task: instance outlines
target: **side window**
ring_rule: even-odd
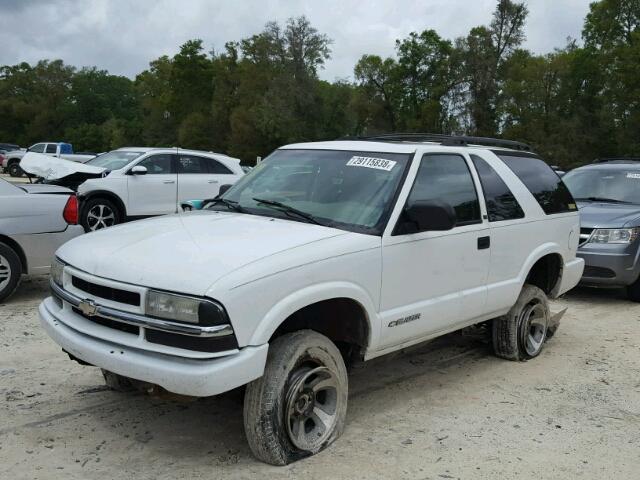
[[[208,171],[206,163],[206,159],[202,157],[190,155],[180,155],[178,163],[178,173],[183,174],[204,174],[208,173]]]
[[[421,200],[435,200],[448,203],[454,208],[456,215],[456,225],[460,226],[482,222],[478,197],[468,165],[463,157],[455,154],[428,154],[423,156],[414,184],[408,198],[408,203]]]
[[[147,167],[147,174],[169,174],[174,173],[172,163],[172,159],[173,155],[169,154],[157,154],[159,155],[154,155],[147,158],[138,163],[137,165]]]
[[[40,144],[36,144],[29,148],[30,153],[31,152],[38,153],[44,153],[45,144],[41,143]]]
[[[572,211],[576,211],[577,207],[567,187],[558,175],[542,160],[538,158],[530,156],[520,156],[499,152],[495,152],[524,184],[532,194],[546,214],[552,214]]]
[[[51,153],[55,154],[57,151],[57,144],[50,143],[46,145],[46,148],[45,153]]]
[[[484,194],[487,209],[488,219],[491,222],[524,218],[524,213],[517,200],[506,184],[493,168],[483,159],[475,155],[470,155],[479,176]]]
[[[209,173],[214,174],[234,174],[231,170],[220,162],[214,159],[208,158],[206,160],[209,169]]]

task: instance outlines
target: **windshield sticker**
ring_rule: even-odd
[[[370,168],[387,171],[391,171],[395,166],[397,162],[389,160],[378,158],[358,156],[354,156],[347,162],[346,166],[352,166]]]
[[[640,179],[640,173],[627,173],[626,176],[626,178]]]

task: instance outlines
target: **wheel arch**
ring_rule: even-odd
[[[0,234],[0,243],[4,243],[12,249],[18,256],[20,260],[22,268],[23,273],[28,273],[28,265],[27,258],[22,248],[15,240],[8,236]]]
[[[536,286],[546,293],[549,297],[553,298],[557,297],[562,278],[564,266],[564,258],[555,244],[546,244],[535,250],[528,259],[523,270],[522,278],[524,283],[530,284]]]
[[[106,190],[97,190],[78,195],[82,203],[82,211],[84,214],[84,208],[87,202],[95,198],[104,198],[114,202],[121,212],[123,217],[123,219],[127,216],[127,212],[125,204],[119,196],[113,192]]]
[[[375,307],[368,294],[359,286],[338,282],[319,286],[308,287],[295,292],[277,303],[269,310],[251,337],[250,345],[261,345],[282,334],[305,328],[324,334],[334,341],[355,344],[363,352],[377,342],[378,331],[375,327]],[[345,316],[356,317],[355,323],[344,321]]]

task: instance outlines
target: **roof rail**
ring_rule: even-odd
[[[389,133],[369,136],[349,137],[345,137],[340,140],[358,140],[377,141],[400,142],[434,142],[449,146],[461,146],[478,145],[500,147],[523,151],[532,151],[531,147],[527,144],[517,141],[486,137],[424,133]]]
[[[640,162],[640,157],[610,157],[606,158],[599,158],[594,160],[593,163],[598,163],[619,162]]]

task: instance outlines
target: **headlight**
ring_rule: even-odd
[[[53,282],[57,285],[63,287],[63,274],[64,264],[58,259],[55,256],[52,260],[50,271],[50,276]]]
[[[627,244],[631,243],[637,239],[640,233],[640,228],[628,228],[624,229],[596,229],[593,233],[589,240],[589,243],[602,243],[623,244]]]
[[[222,306],[212,301],[151,290],[147,293],[146,300],[146,307],[145,311],[147,315],[159,318],[209,326],[218,325],[228,323],[226,314]]]

